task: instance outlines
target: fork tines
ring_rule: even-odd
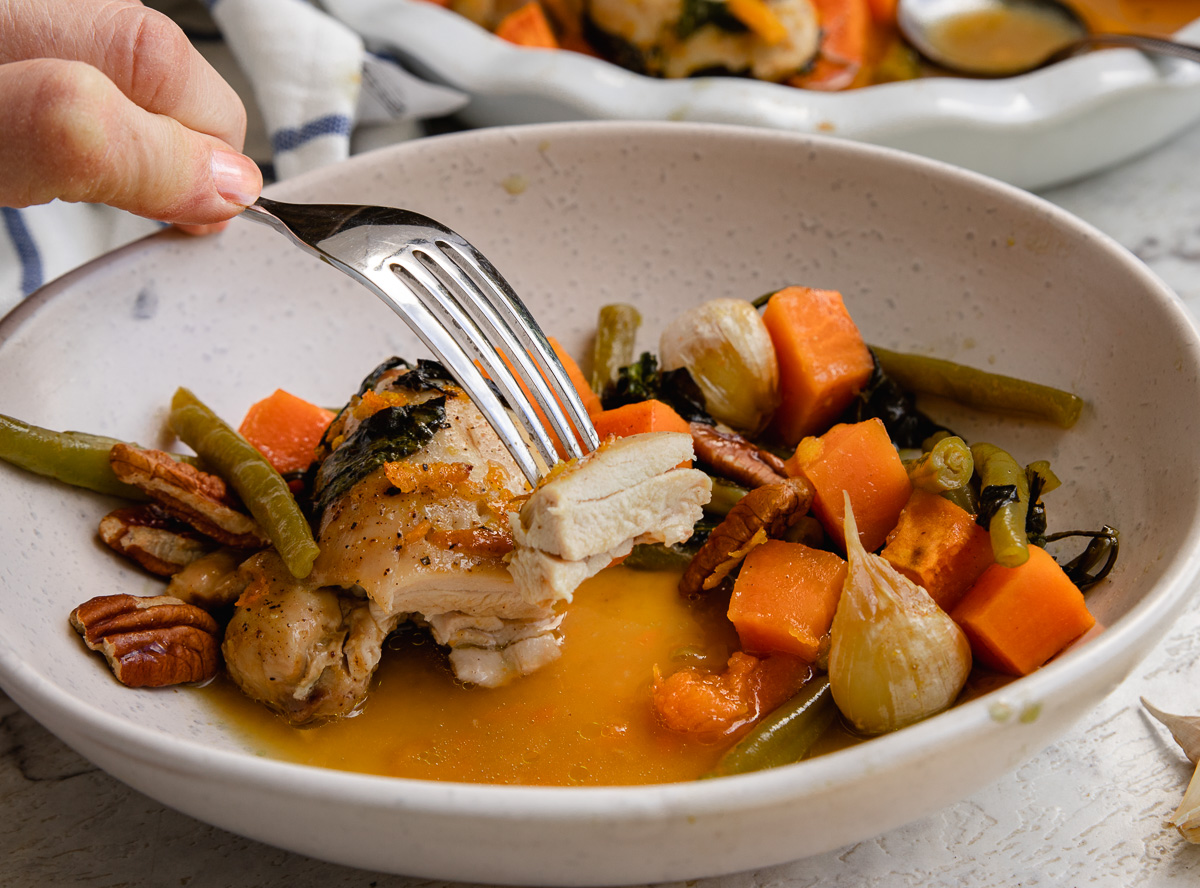
[[[436,221],[409,211],[379,207],[287,204],[260,198],[245,214],[280,231],[302,246],[363,283],[405,320],[422,341],[440,359],[486,417],[532,485],[559,459],[558,441],[566,457],[578,457],[598,445],[597,435],[579,396],[536,321],[492,263],[465,239]]]
[[[392,260],[391,268],[469,357],[475,360],[486,375],[464,373],[459,383],[475,398],[475,389],[492,381],[517,415],[547,467],[559,460],[555,439],[562,443],[566,457],[577,457],[597,446],[598,439],[580,399],[548,341],[525,306],[489,260],[463,238],[449,231],[429,245],[415,245]]]

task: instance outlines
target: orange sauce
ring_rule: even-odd
[[[1023,7],[1016,7],[1009,12],[998,9],[985,9],[946,18],[938,27],[930,29],[928,38],[946,60],[957,60],[971,70],[982,72],[1003,73],[1028,67],[1047,57],[1074,39],[1075,33],[1056,14]]]
[[[499,689],[467,688],[453,678],[442,650],[417,629],[402,630],[390,640],[366,703],[359,715],[315,727],[294,728],[222,679],[204,689],[218,714],[257,754],[318,767],[396,777],[463,782],[534,785],[631,785],[694,780],[712,769],[729,744],[704,744],[661,728],[652,712],[649,691],[655,667],[667,674],[684,667],[720,671],[739,642],[725,614],[728,598],[717,595],[705,602],[689,603],[677,593],[677,572],[646,573],[618,567],[609,569],[579,587],[563,621],[563,657],[540,671]],[[851,730],[837,718],[804,757],[813,759],[869,740]],[[1013,677],[975,668],[957,701],[956,706],[1007,685]]]
[[[659,727],[651,708],[649,691],[655,666],[666,675],[684,666],[721,670],[738,641],[724,614],[724,600],[691,604],[677,593],[678,574],[641,572],[612,567],[581,586],[565,613],[562,658],[541,670],[499,689],[468,688],[453,680],[443,651],[416,630],[401,632],[389,644],[361,714],[314,728],[295,729],[226,683],[209,687],[220,713],[261,753],[300,763],[343,770],[409,778],[505,784],[578,785],[628,785],[692,780],[711,770],[725,747],[699,743]]]

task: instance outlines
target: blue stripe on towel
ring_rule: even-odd
[[[44,281],[44,272],[41,254],[19,210],[9,207],[0,207],[0,214],[3,218],[5,228],[15,248],[22,269],[21,286],[22,295],[27,296],[42,285]]]
[[[319,137],[330,135],[349,136],[351,129],[351,121],[348,116],[340,114],[331,114],[307,122],[298,128],[284,128],[273,133],[271,137],[272,151],[277,154],[295,149]]]

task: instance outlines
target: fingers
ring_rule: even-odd
[[[39,59],[0,65],[0,131],[6,135],[0,141],[0,205],[20,207],[55,199],[106,203],[156,220],[204,226],[230,218],[256,198],[263,184],[256,165],[219,138],[192,130],[175,118],[141,108],[96,67],[77,61]]]
[[[175,228],[183,233],[198,236],[215,233],[224,230],[230,222],[226,221],[224,222],[196,225],[181,223],[176,224]]]
[[[244,141],[246,121],[244,107],[234,91],[198,53],[180,29],[163,14],[147,9],[135,0],[0,0],[0,63],[53,58],[85,62],[106,75],[129,100],[150,112],[174,118],[187,128],[213,136],[240,150]]]

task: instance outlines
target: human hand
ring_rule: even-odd
[[[258,196],[263,183],[257,166],[241,153],[247,119],[241,100],[166,16],[143,7],[137,0],[0,0],[0,149],[0,206],[23,207],[57,199],[108,204],[144,216],[200,231],[233,217]]]

